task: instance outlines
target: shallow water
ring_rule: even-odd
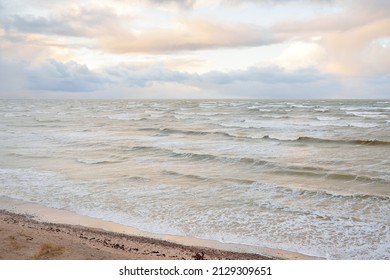
[[[73,211],[82,214],[105,219],[152,232],[191,236],[222,241],[276,248],[333,259],[389,259],[390,253],[390,101],[304,101],[202,100],[72,101],[0,100],[0,195]]]

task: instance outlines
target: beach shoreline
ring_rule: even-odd
[[[208,248],[196,247],[181,245],[161,240],[138,236],[134,236],[97,229],[80,226],[39,222],[27,216],[0,210],[0,259],[7,260],[29,260],[36,259],[46,260],[50,259],[59,260],[119,260],[123,259],[144,260],[165,260],[216,259],[270,259],[270,258],[256,254],[229,252]]]
[[[255,260],[290,259],[314,259],[312,257],[281,250],[274,250],[236,244],[227,244],[215,241],[169,235],[160,235],[146,232],[114,223],[79,215],[63,210],[48,208],[37,204],[14,200],[2,197],[0,213],[0,259],[14,260],[19,259],[25,260],[32,259],[83,260],[89,259],[106,260],[124,259],[145,260],[184,260],[199,259],[222,260]]]

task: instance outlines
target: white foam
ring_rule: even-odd
[[[32,115],[28,113],[5,113],[4,116],[6,118],[24,117],[29,117]]]
[[[313,110],[316,110],[314,111],[321,112],[329,112],[329,109],[325,108],[317,108]]]
[[[107,162],[106,160],[89,159],[88,159],[77,159],[77,162],[85,164],[97,164]]]
[[[192,119],[196,119],[196,116],[192,116],[188,115],[189,116],[181,115],[174,115],[174,118],[179,120]]]
[[[388,116],[383,114],[379,112],[367,112],[361,111],[363,112],[347,112],[347,114],[348,114],[360,117],[367,118],[383,118]]]
[[[375,123],[367,123],[357,122],[353,122],[351,123],[347,123],[351,126],[361,128],[371,128],[378,127],[379,125]]]
[[[381,244],[385,244],[384,253],[388,250],[389,240],[385,239],[387,228],[385,215],[390,211],[390,206],[386,201],[376,200],[367,201],[363,198],[350,199],[349,197],[335,196],[319,192],[295,191],[267,184],[240,185],[227,183],[194,187],[164,184],[147,186],[145,182],[130,187],[124,186],[114,186],[108,181],[78,182],[69,180],[52,172],[23,169],[15,170],[3,168],[0,172],[5,184],[0,190],[0,194],[19,199],[40,203],[47,206],[67,209],[83,214],[132,226],[155,233],[184,235],[228,242],[271,247],[331,258],[384,258],[376,248]],[[385,243],[377,244],[378,240]]]
[[[142,117],[138,115],[131,114],[125,113],[120,113],[122,114],[117,114],[109,115],[108,118],[114,120],[130,120],[137,121],[142,120]]]
[[[217,104],[216,102],[203,102],[205,103],[200,103],[199,106],[201,108],[214,108],[218,105]]]
[[[318,120],[323,121],[334,121],[339,120],[342,118],[336,117],[317,117]]]

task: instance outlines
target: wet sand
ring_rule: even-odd
[[[33,259],[78,260],[116,260],[125,259],[148,260],[162,260],[166,259],[173,260],[208,259],[220,260],[231,259],[237,260],[242,259],[254,260],[271,258],[257,254],[242,253],[220,250],[205,247],[187,246],[174,243],[162,240],[139,236],[134,236],[97,229],[80,226],[41,222],[36,220],[29,216],[12,213],[4,210],[0,210],[0,259],[15,260],[20,259],[24,260]]]
[[[318,259],[318,258],[284,250],[239,244],[227,243],[193,237],[151,233],[135,228],[104,220],[81,215],[62,209],[56,209],[32,203],[0,196],[0,259],[64,259],[71,260],[94,259],[111,259],[162,260],[166,259],[173,260],[209,259],[220,260],[231,259],[236,260],[245,259],[249,260],[266,259]]]

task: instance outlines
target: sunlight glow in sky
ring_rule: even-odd
[[[0,0],[0,98],[390,98],[390,1],[384,0],[257,0],[116,0],[110,1],[94,0],[32,0],[28,1],[16,0],[10,1]]]

